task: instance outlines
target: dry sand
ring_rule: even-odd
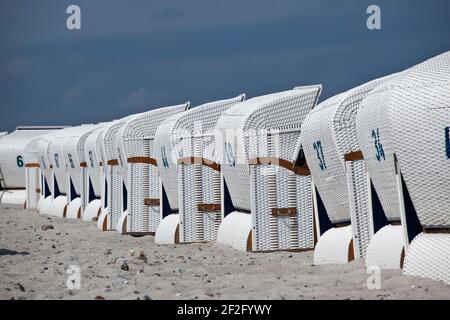
[[[219,244],[156,245],[152,236],[138,237],[122,236],[115,232],[99,232],[94,223],[62,219],[25,211],[18,207],[2,205],[0,209],[0,299],[93,299],[98,296],[108,299],[182,299],[450,299],[450,286],[432,280],[403,276],[400,270],[381,272],[381,289],[368,290],[366,284],[367,276],[363,259],[341,266],[312,266],[312,252],[302,253],[279,252],[273,253],[243,253]],[[67,290],[68,265],[78,265],[81,271],[81,289]],[[41,226],[52,224],[54,229],[43,230]],[[122,270],[123,261],[127,262],[129,271]]]

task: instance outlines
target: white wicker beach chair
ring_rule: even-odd
[[[391,139],[392,132],[388,113],[392,88],[405,72],[396,75],[373,90],[364,98],[360,105],[356,118],[356,130],[358,142],[366,164],[369,194],[368,203],[370,216],[369,222],[374,232],[374,236],[367,247],[366,256],[366,266],[377,266],[382,269],[398,269],[403,267],[405,252],[405,236],[401,225],[400,208],[397,189],[397,170],[395,161],[394,150]]]
[[[185,112],[170,117],[161,123],[155,134],[154,143],[154,147],[156,154],[157,166],[160,176],[161,183],[160,204],[160,209],[161,215],[160,222],[155,233],[155,242],[163,244],[179,243],[179,222],[178,183],[178,177],[177,162],[180,146],[172,141],[172,133],[179,120],[183,117]]]
[[[307,117],[302,126],[301,141],[304,153],[312,175],[315,186],[315,213],[317,220],[317,232],[320,236],[314,252],[314,264],[344,263],[365,255],[367,246],[373,234],[373,230],[370,225],[368,199],[369,195],[365,164],[356,139],[355,118],[361,101],[372,89],[390,78],[386,77],[370,82],[328,99],[317,106]]]
[[[63,153],[68,175],[67,180],[68,186],[67,190],[68,200],[67,212],[65,218],[81,219],[86,205],[86,195],[88,188],[86,177],[87,177],[87,162],[85,161],[84,144],[88,136],[96,129],[103,127],[104,123],[92,126],[84,126],[78,127],[78,130],[67,136],[63,145]]]
[[[55,133],[52,133],[41,136],[37,143],[37,153],[39,161],[39,165],[41,173],[41,197],[38,204],[38,212],[41,214],[48,214],[50,206],[53,201],[54,197],[54,179],[53,172],[50,161],[48,155],[48,148],[50,144],[51,138]]]
[[[59,188],[58,182],[55,177],[52,159],[50,157],[50,146],[53,139],[59,136],[64,137],[71,128],[66,128],[41,136],[37,143],[37,154],[39,161],[39,165],[41,173],[41,198],[38,204],[38,211],[42,214],[50,214],[50,209],[52,206],[53,202],[56,198],[61,197],[57,202],[66,203],[62,200],[63,196]],[[55,157],[53,153],[51,157]]]
[[[391,136],[400,171],[399,175],[399,182],[400,206],[404,208],[402,220],[409,243],[406,255],[404,269],[404,274],[426,277],[450,283],[450,94],[450,51],[428,60],[412,68],[402,77],[397,81],[392,89],[389,105],[389,115],[392,132]]]
[[[36,178],[37,171],[36,166],[27,165],[25,159],[26,153],[25,148],[28,143],[36,137],[60,128],[58,127],[18,127],[15,131],[9,134],[3,135],[0,141],[0,203],[19,204],[26,207],[27,194],[26,187],[27,175],[29,172],[31,180],[32,172]],[[34,197],[31,201],[36,201],[36,191],[40,185],[35,185],[33,193]]]
[[[313,85],[253,98],[231,108],[222,115],[217,124],[217,132],[222,138],[216,142],[223,174],[223,213],[225,217],[219,228],[217,241],[243,251],[304,250],[310,250],[314,248],[315,241],[314,236],[311,182],[308,169],[302,157],[297,157],[296,148],[302,123],[307,114],[317,103],[321,90],[321,85]]]
[[[102,144],[98,141],[102,141],[102,131],[111,123],[107,123],[91,132],[86,138],[84,144],[79,151],[84,153],[84,162],[81,166],[85,168],[85,179],[86,183],[85,188],[86,192],[82,196],[82,203],[86,206],[82,214],[82,219],[85,221],[97,220],[102,210],[102,202],[101,197],[102,193],[102,189],[105,185],[102,162],[102,155],[97,147]],[[80,154],[80,159],[82,158]]]
[[[87,124],[60,130],[56,133],[51,135],[48,147],[48,159],[50,163],[50,167],[53,173],[53,200],[49,208],[48,214],[60,217],[66,217],[68,206],[72,200],[77,199],[77,191],[69,175],[69,167],[75,171],[77,171],[75,161],[66,161],[64,154],[64,145],[70,138],[77,137],[85,132],[93,129],[95,127],[91,124]]]
[[[39,144],[49,139],[50,132],[49,134],[40,135],[32,139],[26,144],[25,149],[26,190],[27,196],[26,205],[26,209],[31,210],[39,210],[40,205],[46,197],[51,197],[50,190],[46,181],[45,176],[49,177],[48,172],[45,173],[46,170],[41,167],[41,162],[39,157],[38,148]]]
[[[127,191],[127,200],[126,207],[119,219],[117,230],[123,234],[141,235],[146,234],[154,234],[160,221],[160,186],[161,184],[155,158],[155,151],[153,146],[155,133],[161,122],[171,116],[187,110],[189,103],[156,109],[137,115],[128,120],[119,130],[116,137],[116,143],[119,155],[118,160],[122,174],[122,178],[125,183]]]
[[[102,132],[101,151],[103,155],[102,161],[105,175],[105,186],[106,186],[103,200],[106,202],[107,210],[102,211],[98,218],[97,225],[102,231],[111,230],[117,230],[119,220],[126,208],[126,200],[127,192],[120,168],[119,163],[119,150],[116,141],[117,134],[121,127],[125,125],[128,120],[136,115],[131,115],[124,118],[114,121],[106,127]]]
[[[105,126],[98,134],[96,138],[95,145],[95,154],[98,160],[99,174],[100,196],[101,207],[100,208],[100,212],[97,216],[97,226],[99,229],[104,231],[107,230],[107,218],[109,210],[108,207],[108,186],[107,171],[108,167],[103,148],[104,144],[103,142],[105,133],[114,122],[113,120],[109,125]]]
[[[163,218],[156,231],[155,242],[160,243],[186,243],[215,240],[218,227],[222,218],[220,207],[221,200],[220,175],[220,168],[215,150],[215,141],[214,128],[219,117],[225,110],[245,99],[245,95],[242,94],[234,98],[207,103],[170,118],[159,127],[155,136],[155,146],[158,169],[162,178],[163,188],[161,214]]]

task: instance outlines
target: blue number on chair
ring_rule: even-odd
[[[232,143],[226,142],[225,145],[226,156],[227,160],[227,164],[232,167],[235,167],[236,163],[235,158],[233,152],[233,148],[231,144]]]
[[[327,169],[327,168],[324,157],[322,144],[320,140],[313,143],[313,147],[316,152],[318,160],[319,160],[319,166],[321,170],[323,170]]]
[[[88,153],[89,158],[91,167],[93,168],[94,167],[93,154],[91,149]]]
[[[165,148],[163,145],[161,148],[161,155],[163,163],[164,168],[167,169],[169,168],[169,164],[167,158]]]
[[[72,156],[69,152],[68,157],[70,165],[70,166],[73,170],[75,167]]]
[[[379,130],[378,128],[372,130],[372,137],[374,140],[375,147],[376,151],[376,157],[378,161],[382,161],[381,160],[382,157],[384,161],[385,159],[386,161],[384,149],[382,143],[381,145]]]
[[[19,155],[19,157],[18,155],[16,159],[17,163],[17,166],[20,168],[24,166],[24,164],[23,159],[21,155]]]
[[[58,169],[59,167],[59,157],[57,153],[54,154],[55,164]]]
[[[450,127],[446,127],[445,130],[445,143],[446,153],[447,159],[450,159]]]

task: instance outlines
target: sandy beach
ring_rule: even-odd
[[[340,266],[312,266],[313,252],[299,253],[284,252],[266,253],[244,253],[216,243],[164,246],[155,244],[152,236],[138,237],[122,236],[115,232],[99,232],[94,223],[62,219],[26,211],[17,206],[1,205],[0,210],[0,299],[299,299],[450,299],[450,286],[433,280],[404,276],[400,270],[381,272],[381,288],[369,290],[366,283],[368,276],[362,259]],[[69,266],[78,266],[80,271],[80,289],[68,289],[66,282],[70,275],[66,272]]]

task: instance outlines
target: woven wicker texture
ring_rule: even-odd
[[[39,142],[43,142],[47,139],[49,139],[50,134],[47,133],[33,138],[27,142],[24,149],[25,153],[24,162],[26,164],[30,164],[39,163],[40,160],[38,152]]]
[[[324,204],[331,223],[350,221],[353,234],[354,252],[356,257],[364,257],[367,247],[373,234],[373,228],[369,198],[369,194],[366,165],[364,160],[345,162],[345,155],[360,150],[356,129],[356,118],[361,102],[373,89],[392,78],[394,76],[390,76],[374,80],[331,98],[322,103],[308,115],[302,128],[302,139],[305,155],[317,188]]]
[[[63,146],[63,153],[65,164],[67,171],[75,189],[76,195],[80,196],[85,182],[84,172],[84,168],[81,168],[80,165],[84,160],[84,153],[80,153],[80,145],[84,145],[84,141],[90,133],[98,127],[96,126],[81,126],[77,131],[66,137]]]
[[[42,139],[39,140],[37,144],[37,148],[40,167],[41,172],[51,192],[53,189],[53,172],[49,158],[48,153],[48,148],[50,144],[50,140],[52,135],[57,133],[50,133],[44,136],[41,136]]]
[[[178,168],[178,185],[180,224],[180,242],[198,242],[215,240],[217,236],[217,230],[222,220],[221,211],[198,211],[198,204],[221,204],[220,172],[201,164],[180,164]],[[238,104],[245,99],[245,95],[240,95],[230,99],[217,101],[202,105],[188,111],[179,118],[172,134],[172,141],[181,141],[177,145],[179,151],[176,153],[180,158],[191,157],[201,158],[218,163],[218,156],[215,149],[216,137],[214,130],[217,121],[223,112],[234,105]]]
[[[116,145],[116,136],[120,128],[130,119],[136,115],[132,115],[116,121],[115,121],[106,127],[102,132],[102,147],[103,159],[102,163],[105,168],[105,176],[108,187],[107,192],[107,206],[109,211],[108,226],[108,230],[116,230],[119,219],[123,212],[124,205],[123,203],[123,187],[124,183],[122,177],[119,165],[108,165],[108,161],[119,160],[119,151]]]
[[[337,264],[344,264],[348,263],[349,257],[349,250],[353,234],[351,226],[345,226],[347,227],[336,228],[332,228],[328,230],[320,237],[318,242],[314,251],[314,265]]]
[[[68,169],[67,162],[64,156],[64,151],[63,147],[67,139],[79,135],[87,130],[91,130],[93,126],[91,125],[83,125],[64,129],[58,131],[51,135],[49,144],[48,149],[48,159],[52,169],[55,179],[58,184],[59,190],[62,194],[67,194],[68,190]]]
[[[84,160],[86,163],[90,181],[91,181],[95,197],[101,197],[100,172],[100,168],[99,164],[102,160],[101,159],[101,153],[99,157],[97,149],[97,141],[104,127],[100,127],[93,131],[86,139],[83,147],[84,153]]]
[[[392,131],[388,112],[392,88],[403,75],[407,71],[393,75],[391,79],[385,82],[370,92],[363,100],[358,111],[356,122],[356,130],[359,144],[364,157],[367,170],[388,221],[400,221],[400,211],[397,187],[396,166],[394,156],[395,151],[391,139]],[[366,265],[376,265],[383,269],[397,269],[401,267],[400,262],[403,248],[405,244],[403,228],[399,226],[385,226],[374,235],[367,249]]]
[[[369,193],[366,166],[364,159],[359,161],[346,162],[347,183],[348,186],[351,222],[355,247],[355,257],[361,257],[365,256],[367,247],[374,233],[372,219],[370,215],[371,211],[369,200]]]
[[[176,235],[179,224],[179,214],[170,214],[164,218],[158,226],[157,230],[155,234],[155,243],[162,244],[174,244],[176,239],[177,235]]]
[[[45,170],[41,171],[41,167],[27,167],[26,170],[26,200],[27,198],[26,207],[29,210],[33,210],[38,209],[38,205],[41,198],[41,194],[43,194],[42,185],[42,180],[41,173],[43,174]],[[40,160],[38,152],[39,143],[45,141],[45,139],[48,139],[49,134],[44,134],[36,137],[32,139],[26,144],[24,149],[25,153],[24,163],[27,165],[32,165],[39,164]]]
[[[43,177],[42,179],[43,171],[40,167],[31,167],[26,169],[26,209],[31,210],[35,210],[39,208],[39,203],[44,197],[43,195],[44,191],[42,187]],[[25,147],[25,163],[29,165],[34,164],[39,164],[39,158],[38,149],[39,141],[45,139],[45,134],[34,138],[27,143]]]
[[[185,113],[181,113],[170,117],[167,120],[163,121],[156,131],[154,141],[154,148],[156,155],[157,165],[161,180],[164,186],[171,210],[173,211],[177,211],[179,207],[178,200],[178,183],[177,160],[178,158],[177,149],[172,149],[172,133],[177,122]]]
[[[380,78],[372,81],[328,99],[320,104],[307,116],[302,127],[302,139],[304,152],[317,188],[323,201],[332,224],[350,220],[350,211],[348,187],[344,159],[345,154],[359,150],[355,127],[357,110],[363,98],[374,88],[389,78]],[[366,180],[364,176],[355,178]]]
[[[393,87],[390,100],[390,104],[389,113],[393,135],[392,139],[404,180],[422,226],[427,227],[450,227],[450,138],[449,134],[450,104],[450,52],[446,52],[409,69]]]
[[[247,251],[247,243],[249,235],[252,230],[252,226],[251,215],[238,211],[234,211],[227,215],[223,220],[219,227],[217,241],[219,243],[228,245],[238,250],[243,251]]]
[[[442,281],[450,285],[450,234],[428,234],[422,233],[417,236],[414,239],[408,247],[408,253],[405,261],[404,274],[408,275],[424,277]]]
[[[27,195],[26,190],[20,189],[18,190],[4,190],[0,191],[0,203],[3,204],[13,204],[23,206],[25,201],[27,200]]]
[[[448,228],[450,224],[450,199],[449,195],[450,187],[450,174],[449,170],[450,152],[450,129],[449,125],[450,111],[450,52],[446,52],[413,67],[404,72],[403,76],[392,86],[391,91],[388,112],[392,133],[391,139],[398,161],[401,172],[416,212],[421,224],[425,229],[440,228]],[[415,237],[409,246],[405,262],[405,274],[422,276],[450,283],[450,238],[448,234],[433,233],[429,234],[421,233]]]
[[[135,116],[127,121],[125,125],[119,129],[116,139],[116,143],[119,155],[118,160],[121,167],[122,177],[126,183],[128,191],[128,203],[127,207],[128,215],[127,232],[155,232],[160,220],[160,209],[159,205],[151,206],[144,205],[144,198],[159,198],[160,194],[160,182],[159,173],[156,166],[146,163],[128,163],[128,159],[135,157],[150,158],[155,158],[155,151],[153,147],[155,133],[158,127],[164,120],[173,115],[177,114],[186,110],[189,105],[189,103],[156,109]]]
[[[344,160],[344,155],[339,153],[332,128],[333,118],[340,104],[346,98],[346,93],[343,93],[326,100],[313,109],[303,122],[301,138],[306,159],[317,189],[319,192],[328,214],[330,220],[334,223],[345,221],[349,221],[350,217]]]
[[[311,86],[253,98],[227,110],[218,122],[217,129],[221,132],[223,139],[216,144],[221,156],[222,169],[235,209],[251,211],[252,227],[252,250],[257,251],[295,249],[308,249],[314,247],[313,217],[311,187],[310,177],[300,176],[287,169],[273,165],[248,165],[248,161],[260,157],[272,157],[292,162],[297,159],[296,148],[300,133],[300,127],[305,116],[315,105],[321,90],[321,86]],[[283,217],[272,216],[272,208],[296,208],[295,216]],[[224,242],[230,242],[223,235]]]
[[[384,211],[389,221],[396,221],[400,219],[394,156],[394,150],[391,139],[392,132],[388,112],[392,85],[397,81],[401,74],[399,74],[390,80],[385,82],[370,92],[362,101],[357,114],[356,123],[356,130],[359,145],[364,156],[368,172],[381,203]]]
[[[103,137],[105,133],[109,126],[105,126],[99,133],[95,142],[96,156],[99,162],[99,175],[100,193],[102,205],[102,213],[107,211],[108,204],[106,200],[108,191],[106,187],[107,182],[106,178],[108,168],[103,149]]]
[[[404,247],[404,238],[402,226],[394,225],[396,226],[387,225],[380,229],[373,237],[367,249],[366,258],[366,266],[377,266],[382,269],[397,269],[401,268],[401,258]]]

